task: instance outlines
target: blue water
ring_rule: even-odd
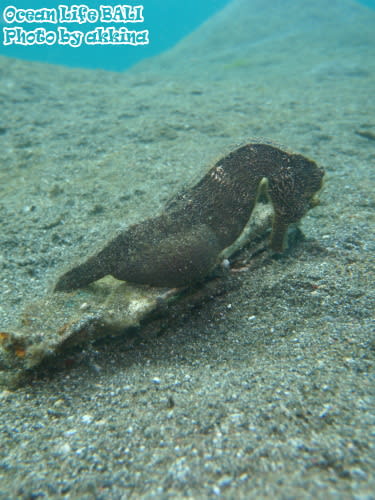
[[[0,53],[7,56],[77,67],[100,68],[108,70],[121,71],[129,67],[144,58],[155,55],[175,45],[178,41],[191,32],[217,11],[225,6],[230,0],[190,0],[186,2],[179,0],[140,0],[136,1],[106,0],[89,0],[80,2],[76,0],[18,0],[12,1],[2,3],[0,10],[0,23],[1,33]],[[149,44],[135,47],[126,45],[114,46],[91,46],[83,45],[77,48],[55,44],[51,46],[41,45],[24,46],[20,45],[3,46],[3,28],[23,27],[28,30],[34,30],[43,26],[47,30],[56,30],[56,25],[36,23],[14,24],[6,24],[3,18],[4,9],[9,5],[13,5],[19,9],[57,8],[58,4],[69,6],[83,4],[96,9],[101,5],[144,5],[143,14],[144,22],[125,25],[130,30],[149,30]],[[78,30],[83,31],[91,30],[104,23],[90,24],[80,24],[71,23],[63,25],[71,31]],[[108,25],[119,27],[124,25],[117,23],[109,23]]]
[[[42,0],[20,0],[4,3],[0,11],[0,53],[7,56],[77,67],[96,68],[117,71],[121,71],[131,66],[142,59],[161,53],[174,45],[181,39],[195,29],[207,19],[227,4],[231,0],[190,0],[186,2],[179,0],[144,0],[123,2],[119,0],[90,0],[86,2],[57,0],[48,1]],[[149,44],[135,47],[127,45],[112,46],[108,45],[102,46],[98,45],[90,46],[84,44],[77,48],[56,44],[51,46],[41,45],[26,46],[18,45],[4,46],[3,27],[23,27],[29,31],[44,26],[47,30],[56,29],[56,25],[46,24],[6,24],[3,18],[3,11],[7,5],[14,5],[20,9],[56,8],[60,4],[70,6],[82,3],[96,9],[101,5],[117,5],[122,4],[143,5],[144,22],[124,25],[119,23],[110,23],[106,26],[126,26],[131,30],[149,30]],[[103,23],[92,24],[88,23],[82,24],[71,23],[63,25],[70,30],[88,31],[98,26],[103,26]],[[375,0],[363,0],[359,3],[375,9]]]

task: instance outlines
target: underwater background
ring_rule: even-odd
[[[0,53],[12,57],[77,67],[94,68],[116,71],[122,71],[144,58],[153,56],[170,48],[182,38],[195,29],[208,18],[227,4],[229,0],[206,0],[202,2],[195,0],[187,2],[168,0],[145,0],[141,2],[133,2],[129,5],[142,5],[144,21],[141,28],[136,25],[130,25],[129,29],[147,29],[150,33],[150,44],[136,47],[128,46],[91,46],[71,47],[59,45],[47,46],[31,46],[13,45],[5,46],[0,42]],[[87,2],[68,2],[36,0],[21,0],[16,2],[9,2],[1,6],[1,13],[7,5],[14,5],[20,9],[27,9],[56,8],[60,5],[72,6],[81,4],[98,9],[100,5],[113,6],[130,4],[113,0],[104,1],[96,0],[91,0]],[[103,24],[99,22],[82,24],[74,23],[65,26],[72,30],[87,31]],[[38,23],[38,26],[47,30],[51,28],[51,24]],[[21,23],[16,26],[32,28],[37,26]],[[1,16],[0,27],[9,26]]]
[[[192,0],[185,2],[170,0],[161,1],[157,0],[145,0],[141,2],[133,2],[133,5],[143,5],[144,22],[141,29],[149,29],[150,37],[150,44],[136,47],[128,46],[92,46],[84,45],[75,48],[56,44],[52,46],[33,46],[11,45],[5,46],[0,42],[0,54],[23,59],[66,65],[66,66],[103,69],[113,71],[123,71],[144,58],[151,57],[170,48],[185,36],[194,30],[216,12],[225,6],[230,0],[206,0],[202,2],[198,0]],[[46,2],[42,0],[31,1],[27,0],[10,3],[5,3],[2,10],[8,5],[15,4],[18,9],[27,9],[56,8],[64,3],[57,0]],[[121,6],[121,2],[110,0],[103,2],[99,0],[82,3],[92,8],[97,8],[101,5]],[[84,24],[70,23],[69,30],[79,29],[85,32],[100,25],[100,23]],[[375,9],[375,0],[360,0],[362,4]],[[38,27],[42,27],[48,30],[52,25],[38,23]],[[2,16],[0,22],[0,28],[7,26]],[[65,2],[68,6],[80,4],[78,2]],[[29,25],[22,23],[16,25],[25,28]],[[0,32],[0,40],[3,41],[3,34]]]
[[[331,499],[373,500],[375,488],[374,280],[375,66],[375,11],[372,5],[350,0],[234,0],[224,3],[210,2],[176,13],[177,3],[144,3],[152,40],[149,48],[74,50],[20,48],[18,53],[1,46],[0,71],[0,500],[17,498],[96,499],[142,498]],[[305,216],[286,253],[274,259],[268,252],[266,243],[254,252],[250,244],[232,259],[228,272],[169,303],[151,287],[133,289],[124,283],[125,294],[138,293],[136,306],[154,296],[152,322],[137,314],[130,328],[115,338],[111,328],[99,342],[89,335],[101,324],[83,289],[60,298],[60,307],[51,308],[53,286],[61,272],[102,247],[118,231],[159,213],[175,193],[195,184],[219,158],[239,146],[251,142],[268,142],[311,158],[326,172],[319,204]],[[78,331],[88,342],[72,349],[64,336],[72,326],[70,311],[78,302],[79,319],[91,318],[90,329]],[[102,304],[115,327],[122,299],[121,293]],[[46,340],[51,322],[59,326],[51,333],[62,342],[51,349]],[[31,360],[50,358],[36,370],[28,370]],[[267,242],[268,228],[254,240]],[[168,9],[164,20],[156,9]],[[24,376],[14,384],[13,373]]]

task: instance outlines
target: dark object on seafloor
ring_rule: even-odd
[[[375,133],[370,130],[356,130],[355,133],[360,136],[370,140],[375,141]]]
[[[290,224],[299,221],[307,211],[318,203],[315,195],[321,188],[324,171],[314,162],[299,154],[291,154],[268,144],[248,144],[235,150],[218,161],[196,185],[182,192],[169,202],[161,215],[131,226],[106,244],[104,248],[81,264],[64,273],[57,281],[54,291],[67,291],[82,287],[107,275],[137,284],[145,284],[161,287],[180,287],[198,282],[208,275],[218,263],[222,251],[234,243],[246,225],[260,193],[266,194],[273,205],[274,214],[270,245],[274,252],[283,252],[287,229]]]

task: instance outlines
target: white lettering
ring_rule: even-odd
[[[122,5],[111,6],[105,5],[101,5],[100,10],[101,14],[100,19],[101,22],[121,22],[125,23],[130,22],[144,22],[143,11],[143,6],[141,5],[136,6]]]
[[[64,27],[59,27],[58,30],[58,44],[63,45],[69,45],[72,47],[80,47],[82,43],[84,34],[80,31],[70,31]]]
[[[18,9],[13,6],[7,6],[4,10],[3,14],[3,18],[5,22],[9,24],[14,23],[50,23],[57,24],[57,14],[56,9],[52,8],[52,9],[45,8],[39,9]]]
[[[77,23],[82,24],[87,22],[92,23],[98,22],[99,15],[97,9],[90,9],[87,5],[81,4],[83,5],[71,5],[73,6],[60,5],[58,6],[59,12],[59,23]]]
[[[145,45],[149,43],[148,30],[140,31],[130,31],[124,27],[117,29],[113,27],[103,28],[104,27],[99,27],[86,33],[84,38],[84,42],[89,45],[135,45],[133,46],[141,45]]]
[[[4,38],[4,45],[11,45],[16,44],[28,46],[37,44],[38,45],[52,45],[56,42],[57,36],[55,32],[51,31],[47,31],[43,28],[38,28],[34,30],[28,31],[22,28],[18,27],[16,28],[3,28]]]

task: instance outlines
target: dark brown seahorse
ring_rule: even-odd
[[[177,195],[160,215],[129,227],[106,244],[104,248],[81,264],[68,271],[58,279],[55,290],[66,291],[82,287],[107,275],[134,283],[165,287],[180,287],[199,282],[217,265],[220,254],[238,238],[248,221],[262,185],[273,205],[274,215],[270,244],[273,252],[283,252],[288,225],[297,222],[311,208],[317,204],[315,195],[321,187],[324,171],[312,161],[299,154],[291,154],[267,144],[248,144],[235,150],[218,161],[196,185]]]

